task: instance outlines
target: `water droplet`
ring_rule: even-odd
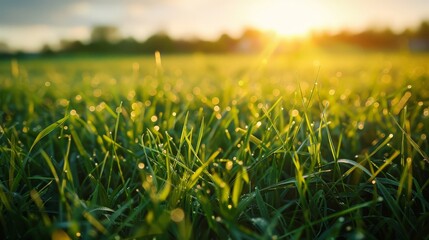
[[[171,220],[178,223],[183,221],[185,218],[185,212],[180,208],[176,208],[171,211],[170,216]]]

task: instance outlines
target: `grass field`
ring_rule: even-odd
[[[324,239],[341,237],[349,239],[421,239],[429,235],[429,147],[427,137],[429,127],[429,55],[398,53],[327,54],[322,52],[313,54],[267,55],[189,55],[94,58],[86,57],[6,61],[0,62],[0,239],[131,239],[135,238],[178,239]]]

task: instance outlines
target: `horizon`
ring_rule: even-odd
[[[226,1],[221,3],[207,0],[200,1],[194,0],[165,0],[157,1],[151,0],[143,1],[127,0],[122,2],[108,1],[76,1],[50,2],[46,0],[41,0],[36,3],[29,0],[13,1],[0,0],[3,7],[0,11],[0,41],[6,44],[11,50],[38,51],[46,44],[53,46],[58,45],[61,39],[70,40],[88,41],[93,27],[101,25],[115,26],[119,29],[122,38],[131,37],[139,41],[144,40],[158,32],[164,32],[175,39],[190,39],[195,38],[207,40],[213,40],[225,33],[233,37],[237,37],[247,28],[254,28],[263,31],[273,32],[282,37],[304,37],[315,31],[326,31],[337,32],[343,30],[357,32],[367,29],[382,29],[389,28],[396,32],[417,27],[420,22],[429,19],[429,15],[425,10],[429,9],[429,2],[421,0],[404,1],[396,0],[383,0],[375,2],[353,0],[346,2],[335,0],[311,1],[288,1],[274,0],[268,1],[256,0],[248,1],[242,0]]]

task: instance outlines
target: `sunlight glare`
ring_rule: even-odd
[[[309,34],[312,30],[320,28],[320,21],[323,16],[323,12],[320,12],[321,8],[310,7],[303,2],[269,1],[262,1],[254,3],[249,11],[249,19],[255,27],[268,31],[271,31],[281,36],[288,37],[301,37]]]

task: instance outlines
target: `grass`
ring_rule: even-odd
[[[22,60],[0,63],[0,231],[2,239],[100,239],[153,239],[315,239],[340,238],[361,239],[384,238],[415,239],[427,237],[429,220],[428,175],[429,93],[426,86],[429,79],[428,56],[398,53],[345,55],[319,53],[315,54],[293,54],[286,56],[254,55],[200,55],[149,57],[91,58]]]

